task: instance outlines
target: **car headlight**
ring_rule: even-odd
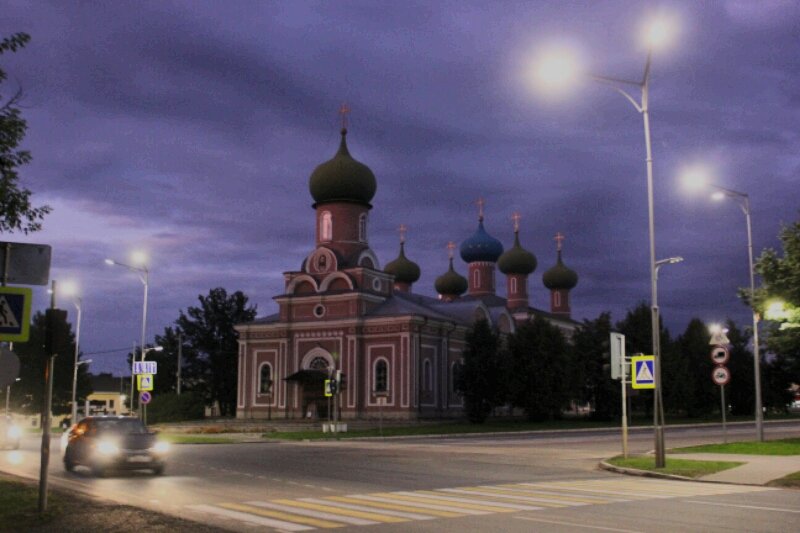
[[[119,449],[117,445],[110,441],[102,440],[97,445],[97,450],[100,454],[108,456],[115,455],[119,453]]]
[[[155,453],[162,454],[164,454],[168,452],[170,448],[170,447],[169,443],[162,441],[157,441],[152,449]]]
[[[20,438],[21,436],[21,432],[20,428],[14,425],[13,425],[8,428],[7,433],[7,437],[12,440],[15,440]]]

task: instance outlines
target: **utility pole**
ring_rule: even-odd
[[[182,334],[179,330],[178,335],[178,346],[177,369],[177,383],[176,390],[178,395],[182,394],[181,393],[181,378],[182,356]]]

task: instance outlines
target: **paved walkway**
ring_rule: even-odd
[[[696,453],[692,454],[672,454],[667,457],[678,459],[687,459],[713,461],[723,461],[742,462],[747,463],[737,467],[713,474],[701,477],[702,480],[752,485],[762,485],[772,480],[800,471],[800,456],[774,456],[710,453]]]

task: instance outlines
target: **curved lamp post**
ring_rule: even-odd
[[[653,49],[663,48],[668,42],[673,32],[672,20],[663,17],[653,21],[647,26],[644,36],[648,50],[643,73],[641,80],[635,81],[590,74],[590,79],[610,86],[625,98],[643,118],[646,158],[649,242],[649,252],[651,299],[652,348],[655,361],[654,421],[655,463],[657,468],[664,468],[665,462],[663,428],[664,424],[659,328],[657,301],[657,263],[655,257],[654,208],[653,191],[653,162],[651,144],[649,113],[649,101],[650,73]],[[574,81],[580,71],[575,57],[567,53],[558,58],[545,58],[538,71],[539,78],[552,90]],[[640,91],[639,101],[624,88],[633,87]]]

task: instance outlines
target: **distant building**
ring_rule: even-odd
[[[460,244],[460,256],[467,265],[467,278],[457,272],[453,263],[454,244],[450,243],[449,269],[434,282],[438,298],[413,293],[412,286],[420,277],[420,267],[406,257],[405,238],[402,226],[399,255],[382,269],[368,239],[370,203],[376,191],[376,180],[370,168],[351,157],[346,142],[347,129],[342,128],[340,149],[332,159],[317,166],[310,178],[310,191],[314,200],[316,244],[297,271],[285,272],[285,293],[273,297],[279,307],[278,313],[236,327],[239,335],[237,418],[327,418],[329,401],[324,395],[324,381],[339,371],[343,374],[340,411],[342,420],[383,416],[401,419],[460,416],[464,405],[455,385],[463,358],[466,331],[477,319],[486,319],[501,332],[514,332],[516,325],[540,314],[569,334],[578,326],[571,318],[569,292],[578,282],[578,275],[563,264],[560,234],[556,264],[544,273],[543,282],[550,291],[550,313],[532,308],[528,302],[528,278],[538,265],[535,256],[519,244],[519,218],[515,216],[514,241],[509,251],[485,230],[482,201],[475,233]],[[506,277],[507,299],[496,295],[496,266]]]
[[[130,386],[130,380],[125,378],[113,376],[111,373],[101,373],[97,375],[89,375],[93,392],[87,396],[82,414],[85,416],[89,415],[104,414],[124,415],[130,413],[125,403]]]

